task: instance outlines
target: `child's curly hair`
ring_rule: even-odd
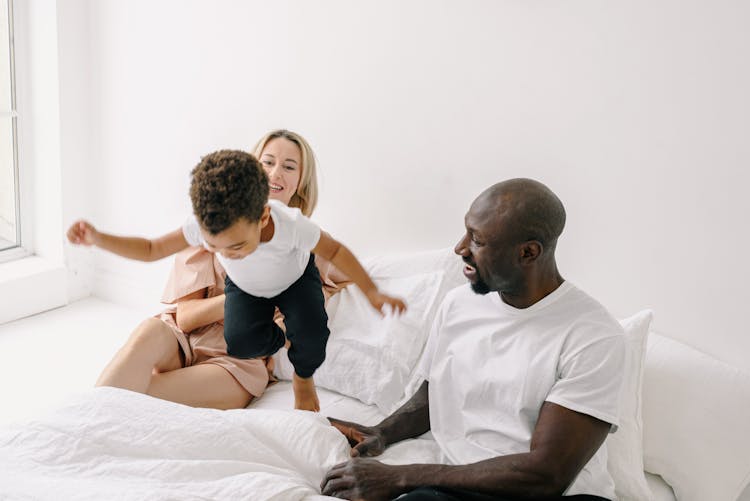
[[[242,217],[253,223],[259,221],[269,194],[269,183],[266,173],[256,158],[247,152],[236,150],[220,150],[202,157],[201,162],[192,170],[191,177],[190,196],[194,213],[200,225],[212,235],[218,234],[231,226]]]

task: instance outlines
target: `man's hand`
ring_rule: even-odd
[[[400,467],[387,465],[373,459],[355,458],[347,462],[339,464],[330,469],[321,485],[321,494],[356,501],[384,501],[393,499],[402,493],[398,480]]]
[[[406,305],[402,300],[382,293],[377,290],[373,290],[366,295],[369,302],[377,311],[383,314],[383,307],[388,304],[393,312],[399,314],[406,310]]]
[[[83,220],[79,220],[73,223],[67,232],[67,237],[70,242],[77,245],[83,245],[87,246],[96,245],[96,238],[98,233],[94,226]]]
[[[328,418],[332,425],[340,431],[347,439],[352,448],[350,452],[352,457],[357,457],[376,456],[383,453],[387,444],[386,443],[382,433],[379,429],[373,427],[369,427],[346,421],[342,421],[334,418]]]

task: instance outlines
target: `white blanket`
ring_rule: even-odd
[[[209,499],[296,500],[332,499],[319,495],[319,485],[327,469],[349,458],[349,447],[343,436],[330,426],[323,416],[304,411],[247,409],[227,411],[193,408],[114,388],[97,388],[78,396],[44,417],[31,422],[0,429],[0,499],[133,500],[205,500]]]

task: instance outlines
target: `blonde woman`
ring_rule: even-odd
[[[213,254],[200,247],[191,247],[178,253],[162,298],[170,307],[157,317],[149,318],[139,325],[105,368],[97,381],[97,386],[113,386],[148,394],[160,398],[192,406],[225,409],[246,407],[253,398],[261,396],[269,381],[272,369],[269,359],[240,359],[229,356],[224,338],[224,271]],[[275,130],[262,137],[255,146],[253,153],[260,161],[269,177],[270,197],[297,208],[308,218],[316,207],[318,193],[315,158],[312,149],[302,136],[286,130]],[[327,299],[346,279],[328,263],[317,260]],[[283,328],[283,317],[277,313],[277,321]],[[94,236],[99,232],[89,225]]]

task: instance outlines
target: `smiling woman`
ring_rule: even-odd
[[[309,143],[300,135],[284,129],[279,129],[268,133],[258,141],[253,151],[254,156],[259,159],[265,171],[269,178],[270,198],[279,200],[291,207],[299,208],[303,215],[310,217],[317,203],[318,193],[317,177],[315,156]]]
[[[13,70],[12,20],[10,0],[0,0],[0,251],[19,246],[18,208],[18,181],[16,159],[16,118]]]
[[[118,387],[197,407],[237,408],[246,406],[251,399],[261,396],[269,380],[270,362],[263,358],[248,359],[229,356],[225,339],[225,294],[226,272],[218,257],[239,258],[258,246],[258,239],[269,240],[272,235],[263,233],[261,225],[243,219],[225,229],[216,208],[226,203],[232,188],[221,189],[222,199],[211,196],[203,197],[196,191],[197,208],[217,231],[215,235],[209,231],[203,245],[188,248],[177,254],[172,272],[162,298],[170,307],[156,318],[147,319],[134,330],[126,344],[113,358],[100,376],[97,385]],[[299,218],[311,215],[317,199],[317,186],[314,154],[306,140],[296,133],[278,129],[263,136],[254,149],[256,157],[263,159],[263,172],[257,168],[264,184],[262,203],[271,193],[269,202],[244,208],[266,221],[266,228],[276,228],[269,214],[286,210]],[[94,245],[122,256],[143,260],[153,260],[178,251],[181,245],[166,244],[170,240],[183,240],[183,229],[158,239],[120,237],[99,232],[89,222],[77,221],[69,228],[68,237],[73,244]],[[308,259],[305,266],[319,267],[324,296],[329,297],[349,280],[329,261]],[[283,316],[277,311],[273,319],[282,330],[286,329]],[[236,188],[242,176],[226,173],[232,180],[225,183]],[[243,152],[225,153],[217,154],[229,161]],[[282,240],[281,233],[273,230],[275,244]],[[216,175],[222,168],[215,166],[209,169]],[[241,200],[232,204],[238,208],[244,205]],[[237,193],[248,194],[248,189],[244,188]],[[247,227],[255,224],[255,234]],[[250,184],[252,177],[242,178]],[[206,169],[212,163],[206,158]],[[238,264],[230,259],[224,263]]]

